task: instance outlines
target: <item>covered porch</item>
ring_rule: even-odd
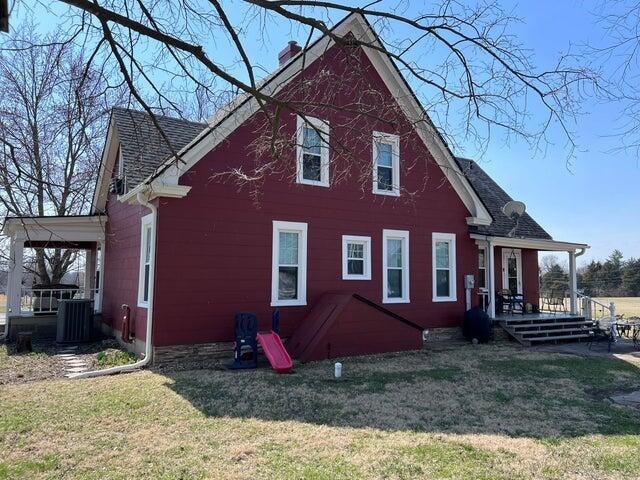
[[[569,315],[581,315],[582,305],[577,287],[577,278],[576,259],[590,247],[584,244],[543,239],[517,238],[482,235],[476,234],[472,236],[479,248],[480,283],[479,294],[483,297],[480,302],[485,308],[491,318],[495,319],[509,315],[528,313],[532,314],[537,312],[527,312],[525,305],[537,306],[541,316],[562,314]],[[564,252],[568,254],[569,280],[567,287],[567,299],[548,305],[540,299],[538,257],[539,251],[554,252]],[[506,303],[510,303],[509,308],[500,308]]]
[[[93,299],[95,313],[100,313],[103,287],[106,215],[81,215],[57,217],[7,217],[2,234],[9,239],[9,268],[7,282],[7,305],[5,333],[9,333],[12,322],[17,325],[27,325],[30,318],[39,319],[39,323],[51,322],[56,314],[59,300],[75,298]],[[80,285],[25,285],[25,253],[26,249],[70,249],[84,251],[84,277]]]
[[[479,252],[480,302],[491,318],[500,324],[511,336],[524,345],[547,342],[587,340],[592,337],[593,331],[599,321],[612,321],[615,317],[615,304],[604,305],[578,292],[576,258],[585,252],[589,245],[543,239],[516,238],[480,235],[472,235],[478,246]],[[569,273],[567,287],[551,296],[540,290],[538,256],[540,251],[549,252],[564,252],[568,254]]]

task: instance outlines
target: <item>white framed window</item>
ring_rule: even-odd
[[[329,125],[326,121],[310,117],[303,118],[299,116],[297,118],[297,143],[296,166],[296,174],[297,182],[301,184],[329,187]]]
[[[485,247],[479,247],[478,252],[478,284],[477,286],[480,291],[485,291],[488,289],[487,264],[487,251]]]
[[[371,238],[366,236],[354,236],[342,235],[342,276],[343,280],[371,280]]]
[[[383,303],[409,303],[409,231],[391,230],[384,229],[383,234]]]
[[[149,306],[150,287],[153,280],[153,273],[151,268],[151,264],[154,253],[153,214],[149,214],[141,218],[140,264],[139,269],[138,302],[138,306],[146,308]]]
[[[399,139],[397,135],[378,132],[373,132],[373,193],[376,194],[396,196],[400,196],[400,162]]]
[[[457,301],[456,284],[456,238],[455,234],[443,233],[432,233],[432,260],[433,302]]]
[[[307,224],[303,223],[280,221],[273,221],[272,275],[272,291],[271,306],[285,306],[306,305],[307,248]]]

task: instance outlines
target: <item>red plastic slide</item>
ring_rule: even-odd
[[[272,367],[277,373],[289,373],[292,371],[293,363],[278,334],[272,331],[268,333],[257,333],[257,339]]]

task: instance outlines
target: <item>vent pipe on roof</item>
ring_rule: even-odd
[[[298,53],[303,49],[299,46],[296,41],[289,41],[287,45],[278,55],[279,65],[281,66]]]

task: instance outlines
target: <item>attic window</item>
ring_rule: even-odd
[[[298,116],[297,135],[297,151],[296,174],[297,182],[301,184],[329,187],[329,125],[325,121],[309,117],[304,118]]]
[[[378,132],[373,132],[373,193],[383,195],[400,196],[400,191],[399,187],[400,173],[399,142],[399,137],[396,135]]]

